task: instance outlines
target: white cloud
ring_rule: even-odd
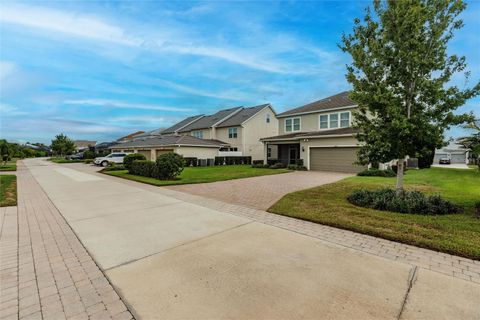
[[[64,102],[65,104],[76,105],[92,106],[107,107],[111,107],[125,109],[133,109],[154,110],[161,111],[184,112],[191,112],[195,110],[188,108],[184,108],[165,106],[138,103],[130,103],[121,101],[104,99],[81,99],[79,100],[68,100]]]
[[[7,61],[0,61],[0,81],[2,82],[6,80],[7,78],[8,77],[14,74],[16,70],[16,66],[14,63]]]
[[[131,116],[113,117],[108,119],[107,121],[111,123],[128,123],[139,124],[152,125],[156,125],[160,126],[166,123],[171,123],[180,121],[183,118],[171,117],[160,117],[148,115],[144,115],[146,116]]]
[[[122,28],[109,24],[93,17],[83,16],[62,11],[30,6],[15,4],[3,4],[0,16],[0,21],[4,23],[10,23],[35,28],[39,28],[80,37],[103,41],[112,42],[125,45],[140,45],[139,41],[126,36]]]
[[[8,5],[3,4],[0,14],[0,22],[5,23],[19,25],[36,29],[48,30],[54,34],[62,34],[79,37],[95,41],[107,42],[161,52],[171,52],[179,54],[199,56],[219,59],[254,69],[273,73],[296,74],[303,74],[302,68],[262,55],[260,48],[264,47],[266,43],[261,43],[259,48],[251,48],[247,50],[243,48],[232,48],[204,45],[198,37],[186,36],[181,29],[170,26],[160,26],[141,37],[135,35],[135,27],[130,27],[131,32],[127,32],[124,28],[105,21],[101,18],[95,16],[83,15],[54,9],[9,3]],[[162,30],[162,34],[157,30]],[[268,50],[272,50],[271,45]]]
[[[13,116],[24,115],[27,113],[23,111],[22,111],[18,108],[14,106],[8,104],[0,103],[0,116],[4,117],[5,116]]]

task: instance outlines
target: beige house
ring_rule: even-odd
[[[132,140],[112,147],[112,152],[119,152],[140,153],[146,156],[147,160],[155,161],[158,156],[164,153],[173,152],[184,156],[185,157],[195,157],[199,159],[213,159],[218,155],[219,149],[223,147],[223,144],[216,141],[201,139],[186,135],[171,135],[167,136],[161,136],[150,138]]]
[[[353,118],[352,112],[358,105],[348,97],[348,92],[343,92],[336,95],[296,108],[277,115],[279,123],[279,135],[266,137],[261,139],[264,144],[264,160],[275,160],[287,164],[297,164],[301,158],[304,165],[310,170],[349,172],[357,172],[365,169],[354,164],[359,145],[358,141],[354,136],[356,131],[351,127]]]
[[[278,131],[278,123],[275,112],[269,103],[257,106],[251,107],[238,107],[221,110],[214,114],[210,115],[200,115],[187,118],[169,128],[162,131],[162,135],[189,135],[201,139],[215,141],[223,145],[216,156],[251,156],[253,160],[262,160],[264,155],[264,149],[263,144],[259,139],[269,136],[276,135]]]

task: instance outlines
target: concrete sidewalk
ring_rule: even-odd
[[[262,223],[245,215],[228,213],[220,207],[216,209],[174,196],[175,191],[141,185],[38,160],[28,160],[27,164],[33,174],[119,292],[127,301],[135,315],[140,318],[193,319],[244,319],[248,318],[279,319],[323,318],[338,319],[426,319],[477,319],[480,314],[480,285],[393,260],[386,259],[291,231],[288,226],[280,228]]]

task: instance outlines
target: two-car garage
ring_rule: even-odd
[[[310,157],[309,161],[310,165],[310,170],[317,171],[349,172],[361,172],[365,167],[353,164],[357,158],[358,147],[310,147],[309,150]]]

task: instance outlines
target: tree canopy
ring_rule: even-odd
[[[467,7],[462,1],[412,0],[399,1],[393,0],[384,1],[374,0],[373,11],[367,8],[363,21],[355,18],[353,32],[342,37],[341,49],[351,55],[352,61],[347,67],[347,80],[352,86],[351,98],[358,103],[358,111],[355,115],[354,125],[360,129],[358,136],[359,141],[363,142],[359,152],[359,162],[363,164],[375,162],[387,162],[394,159],[400,159],[399,164],[397,189],[402,190],[403,160],[406,156],[416,156],[424,150],[431,150],[442,145],[444,129],[472,120],[472,114],[454,114],[454,111],[469,99],[479,94],[480,83],[476,83],[470,88],[461,88],[451,83],[452,76],[458,73],[464,72],[465,81],[469,80],[469,74],[466,70],[466,58],[455,54],[449,55],[448,44],[453,37],[455,31],[463,26],[463,22],[457,17]]]
[[[56,136],[54,140],[53,139],[51,144],[51,148],[53,152],[59,155],[64,155],[72,153],[75,151],[75,146],[73,141],[65,135],[63,133]]]

